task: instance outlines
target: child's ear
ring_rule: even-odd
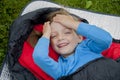
[[[79,42],[80,44],[83,39],[83,36],[79,35],[78,34],[79,40]]]

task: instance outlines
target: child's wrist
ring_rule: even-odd
[[[50,34],[43,34],[42,36],[48,39],[50,39]]]

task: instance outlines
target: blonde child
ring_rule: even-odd
[[[78,18],[73,17],[67,12],[63,10],[53,13],[52,12],[48,18],[48,22],[45,22],[43,28],[43,34],[41,38],[39,39],[37,44],[35,47],[33,55],[33,58],[36,64],[44,70],[44,71],[55,79],[57,79],[63,76],[71,75],[72,74],[81,67],[90,62],[103,57],[101,54],[102,51],[106,49],[111,45],[112,39],[111,35],[109,33],[102,29],[94,25],[90,25],[82,22],[77,19]],[[54,61],[53,59],[49,57],[48,52],[49,54],[49,50],[48,48],[51,43],[52,47],[56,52],[56,53],[60,54],[60,56],[58,60],[58,62]],[[116,68],[118,69],[119,66],[118,65],[114,66],[115,65],[113,62],[113,66],[110,66],[108,62],[108,65],[104,67]],[[115,71],[117,76],[120,69],[119,70],[111,71],[114,73]],[[87,38],[84,40],[83,41],[83,36]],[[88,79],[82,78],[82,80],[86,80]],[[101,69],[102,67],[98,68],[95,69]],[[80,79],[80,76],[78,77],[78,80]],[[84,74],[88,76],[90,75],[86,74]],[[106,79],[104,80],[108,80],[110,79]],[[99,76],[102,77],[103,79],[103,76]],[[107,74],[104,75],[107,76]],[[97,77],[96,80],[98,80]],[[77,79],[72,79],[75,80]],[[99,72],[98,74],[100,74]],[[102,80],[101,78],[100,80]],[[107,65],[107,62],[106,63]]]

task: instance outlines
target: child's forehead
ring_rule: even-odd
[[[69,28],[68,28],[65,26],[61,24],[56,22],[52,22],[51,25],[51,29],[54,30],[73,30]]]

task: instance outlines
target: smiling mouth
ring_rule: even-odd
[[[58,45],[58,48],[62,48],[68,45],[68,43],[62,43]]]

